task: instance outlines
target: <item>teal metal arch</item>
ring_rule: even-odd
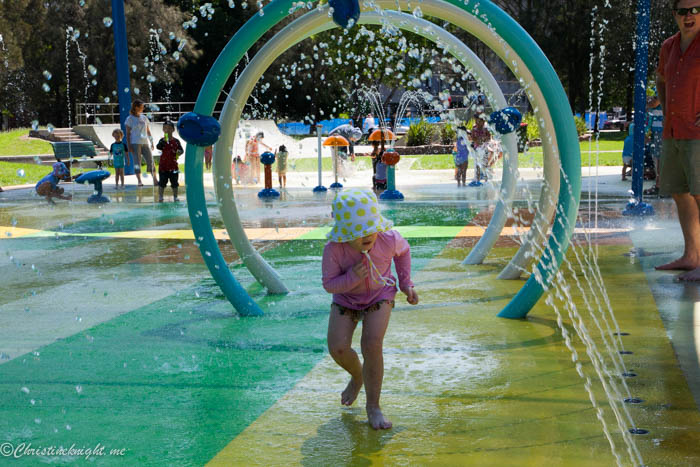
[[[502,317],[513,318],[524,318],[541,296],[560,265],[572,234],[580,197],[580,156],[576,131],[567,98],[553,68],[537,45],[518,24],[490,1],[482,1],[472,5],[470,1],[465,5],[455,0],[447,0],[450,4],[481,20],[489,31],[502,38],[521,58],[524,63],[531,71],[534,79],[540,87],[555,126],[561,161],[561,182],[554,226],[546,249],[532,275],[513,300],[498,314]],[[200,251],[213,277],[227,298],[242,316],[259,315],[263,312],[246,293],[232,274],[225,262],[214,237],[206,207],[203,184],[203,148],[187,145],[185,170],[188,184],[187,196],[190,218]],[[194,110],[199,115],[212,116],[216,101],[232,71],[252,45],[265,33],[285,18],[294,1],[290,0],[276,0],[264,7],[264,15],[255,15],[233,36],[212,67],[200,91]],[[406,3],[395,2],[403,10],[410,9]],[[484,41],[489,38],[476,36]]]

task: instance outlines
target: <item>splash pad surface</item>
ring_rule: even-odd
[[[52,208],[29,196],[4,197],[0,218],[3,289],[0,310],[5,320],[0,330],[0,386],[6,396],[0,406],[0,439],[13,443],[30,440],[33,446],[66,445],[127,448],[123,457],[104,456],[95,460],[101,465],[147,464],[280,465],[408,464],[487,465],[614,465],[615,459],[557,327],[555,313],[542,300],[524,321],[499,320],[493,315],[518,292],[522,282],[494,279],[518,247],[507,228],[484,266],[460,266],[460,262],[488,223],[493,198],[488,189],[471,190],[419,183],[402,189],[410,200],[402,205],[382,205],[411,243],[421,304],[413,308],[398,300],[385,342],[386,371],[382,403],[395,428],[382,433],[369,429],[364,416],[364,392],[351,409],[341,408],[338,397],[347,380],[327,354],[325,338],[330,297],[320,285],[320,259],[330,200],[313,198],[307,187],[290,189],[283,199],[270,205],[257,201],[254,188],[235,188],[246,230],[260,252],[278,270],[293,292],[286,296],[268,296],[240,264],[233,271],[266,314],[259,318],[238,318],[209,275],[192,240],[184,205],[153,205],[150,190],[109,193],[113,203],[92,209],[82,202],[90,192],[78,193],[76,201]],[[601,273],[628,351],[624,363],[638,376],[626,379],[633,395],[645,401],[630,408],[637,426],[650,431],[634,439],[648,465],[692,465],[700,462],[700,435],[693,362],[682,354],[692,353],[693,341],[685,319],[698,299],[692,287],[672,283],[673,275],[651,272],[652,266],[675,254],[666,246],[675,222],[671,213],[639,226],[617,216],[627,199],[602,196],[600,212],[602,229],[593,237]],[[600,384],[593,382],[594,391],[626,466],[627,458]],[[227,262],[237,259],[225,238],[221,219],[211,218]],[[584,312],[580,294],[572,284],[572,298]],[[36,466],[36,459],[24,457],[13,463]],[[642,254],[629,256],[632,247],[642,248]],[[575,340],[575,349],[583,356],[583,346]],[[583,241],[579,228],[574,244]]]

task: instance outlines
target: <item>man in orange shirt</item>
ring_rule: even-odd
[[[660,270],[684,270],[688,271],[679,276],[679,280],[700,281],[700,33],[700,0],[673,0],[673,14],[680,31],[665,41],[662,46],[657,74],[657,87],[665,115],[661,167],[660,193],[672,196],[676,204],[685,243],[684,253],[678,260],[656,267]]]

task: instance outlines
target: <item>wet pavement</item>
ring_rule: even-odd
[[[154,188],[129,185],[124,191],[105,185],[111,204],[87,205],[90,187],[67,185],[75,200],[51,206],[25,188],[0,192],[0,273],[4,279],[0,299],[0,390],[7,395],[0,404],[0,443],[88,447],[124,448],[123,453],[93,457],[98,465],[150,464],[225,465],[615,465],[700,465],[700,374],[698,370],[700,286],[676,281],[677,272],[657,272],[652,267],[681,254],[683,241],[671,199],[652,199],[656,216],[639,220],[622,216],[629,186],[620,182],[619,167],[600,168],[597,179],[584,175],[579,224],[559,281],[522,322],[495,318],[524,283],[494,278],[515,252],[527,226],[511,221],[482,266],[460,265],[488,222],[495,204],[496,186],[457,188],[450,171],[397,171],[397,185],[407,198],[403,203],[383,203],[384,215],[392,219],[412,246],[413,274],[422,302],[414,308],[398,297],[385,342],[384,412],[394,423],[394,429],[376,433],[365,423],[363,393],[351,409],[340,407],[339,395],[348,379],[327,354],[325,336],[330,298],[320,285],[320,259],[330,215],[330,197],[313,196],[316,173],[289,173],[289,187],[276,202],[264,203],[255,196],[260,187],[240,186],[233,188],[242,221],[252,242],[292,290],[287,296],[268,295],[238,261],[215,204],[210,175],[205,173],[208,207],[219,244],[236,277],[266,313],[262,318],[239,318],[213,282],[194,243],[185,202],[157,204]],[[527,200],[539,198],[538,170],[522,169],[514,203],[527,223]],[[362,171],[344,179],[346,186],[366,186],[371,173]],[[41,455],[38,462],[89,462],[75,456]],[[21,455],[13,464],[36,465],[38,459]],[[622,402],[629,397],[642,399],[640,405]],[[648,431],[644,434],[629,434],[631,427]]]

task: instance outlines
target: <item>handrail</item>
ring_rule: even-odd
[[[95,102],[93,103],[76,103],[76,124],[111,123],[119,123],[119,104],[115,102]],[[168,120],[176,121],[184,114],[193,110],[196,103],[184,101],[171,101],[167,102],[145,102],[146,108],[145,112],[153,122]],[[214,114],[219,115],[223,106],[226,101],[221,101],[216,103]]]

